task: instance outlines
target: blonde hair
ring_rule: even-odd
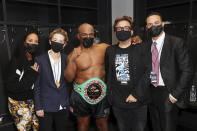
[[[60,28],[56,28],[58,29],[54,29],[50,34],[49,37],[50,41],[54,35],[55,34],[62,34],[60,35],[64,36],[65,40],[66,43],[68,40],[68,34],[67,33],[64,29]]]

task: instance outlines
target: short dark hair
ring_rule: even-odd
[[[161,21],[163,21],[162,15],[158,12],[152,12],[149,14],[148,15],[146,18],[146,19],[151,16],[156,15],[160,17]]]
[[[125,16],[120,17],[115,19],[115,21],[113,27],[114,31],[116,31],[116,26],[118,22],[123,21],[128,21],[130,24],[132,31],[134,28],[134,23],[132,19],[132,17],[128,16],[125,15]]]

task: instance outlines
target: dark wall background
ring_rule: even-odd
[[[7,46],[5,36],[5,28],[1,28],[0,26],[0,51],[1,49],[0,54],[0,117],[2,113],[3,116],[7,111],[8,113],[7,106],[7,101],[6,92],[4,88],[4,79],[6,76],[6,67],[8,63],[9,58],[8,57]]]

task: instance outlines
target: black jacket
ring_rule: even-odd
[[[31,67],[33,64],[30,60],[29,62],[25,56],[25,53],[22,53],[21,55],[17,57],[13,57],[9,64],[8,71],[8,77],[6,81],[6,88],[8,95],[8,97],[10,97],[15,100],[21,101],[31,99],[33,99],[33,92],[32,87],[34,82],[35,82],[38,75],[38,72],[34,71]]]
[[[183,107],[185,106],[183,102],[186,90],[190,88],[187,88],[191,85],[193,77],[193,73],[194,74],[192,65],[188,50],[183,40],[177,37],[166,34],[165,33],[165,37],[163,47],[161,52],[160,63],[160,72],[166,87],[167,87],[169,93],[177,99],[178,99],[177,105],[182,108]],[[147,49],[151,52],[151,47],[152,41],[150,40],[147,45]],[[152,61],[151,59],[151,55],[150,53],[149,59],[150,63]]]

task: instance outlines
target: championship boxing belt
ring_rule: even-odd
[[[98,78],[94,78],[87,80],[85,83],[81,84],[80,85],[74,82],[73,87],[74,85],[74,90],[82,96],[82,97],[87,103],[92,104],[96,104],[102,100],[106,95],[106,90],[107,86],[106,85],[103,81]]]

